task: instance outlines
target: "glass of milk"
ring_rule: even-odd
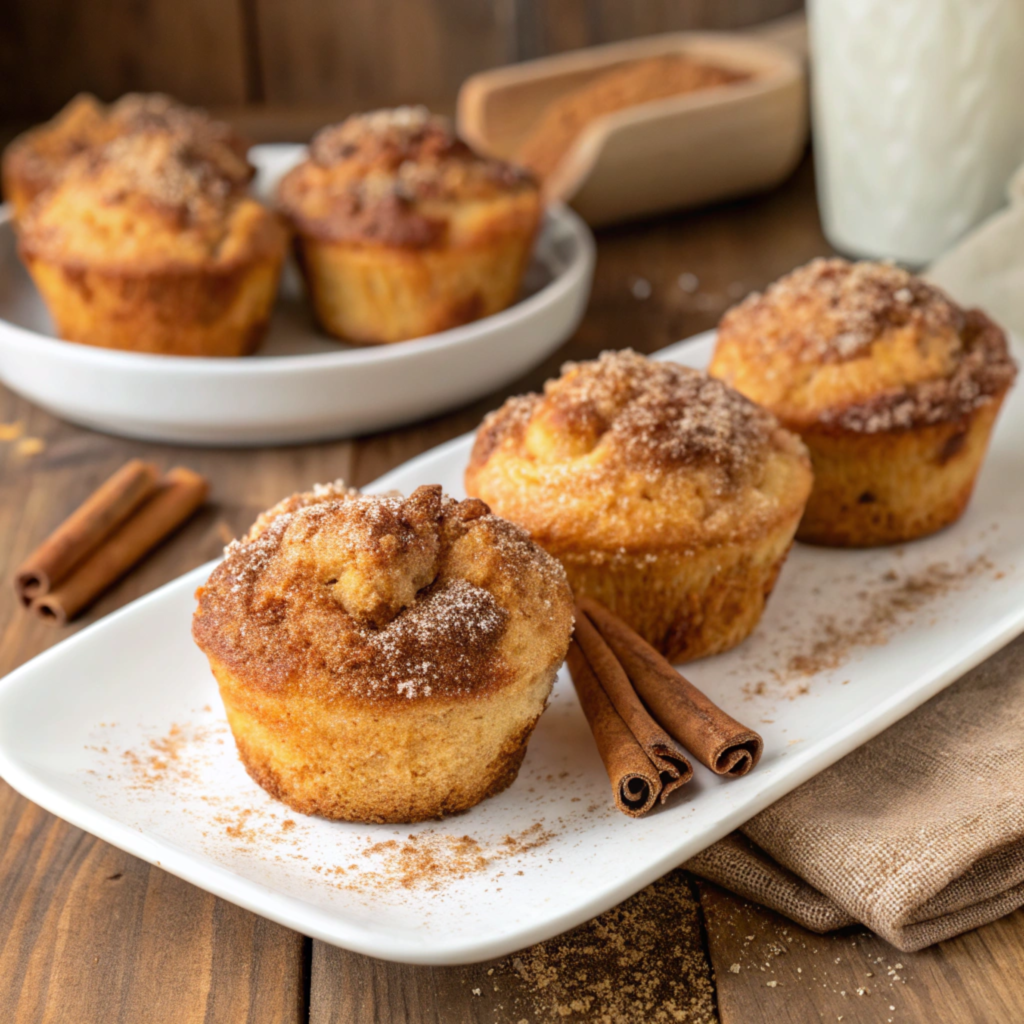
[[[1015,168],[1024,162],[1024,0],[809,0],[814,145],[820,207],[826,236],[837,249],[852,256],[894,259],[915,266],[932,260],[1005,202],[1006,188]]]

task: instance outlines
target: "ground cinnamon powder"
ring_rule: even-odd
[[[590,1024],[682,1024],[711,1024],[717,1020],[710,970],[701,940],[702,926],[698,901],[688,875],[676,870],[601,916],[569,932],[498,962],[493,969],[494,988],[508,1020],[540,1024],[583,1022]]]
[[[891,569],[882,574],[870,589],[850,594],[851,611],[844,615],[829,613],[819,615],[793,629],[779,630],[769,651],[745,671],[756,676],[741,687],[747,700],[757,697],[785,697],[792,700],[811,692],[806,680],[813,675],[838,669],[859,649],[885,645],[900,631],[912,625],[917,617],[925,614],[933,601],[961,588],[971,580],[996,568],[984,554],[957,565],[940,560],[916,571],[902,574]]]

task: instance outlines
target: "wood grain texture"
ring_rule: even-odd
[[[713,989],[703,939],[699,905],[691,877],[675,871],[612,910],[570,932],[509,957],[464,967],[424,968],[383,963],[317,943],[313,952],[310,1024],[381,1021],[390,1024],[539,1024],[590,1021],[629,1024],[676,1020],[682,1024],[716,1024]]]
[[[79,91],[91,91],[109,101],[128,91],[164,91],[196,104],[239,103],[246,99],[246,40],[238,0],[78,0],[71,4],[56,0],[5,0],[0,13],[0,117],[24,119],[49,117]]]
[[[425,102],[432,105],[454,95],[461,81],[472,71],[514,60],[508,0],[350,0],[343,4],[325,4],[317,0],[294,0],[286,5],[273,0],[257,0],[261,65],[265,99],[280,103],[333,103],[358,108]]]
[[[317,104],[351,110],[412,101],[450,107],[462,79],[475,71],[566,49],[684,28],[738,28],[801,8],[802,0],[539,0],[350,0],[330,4],[317,0],[149,0],[8,0],[0,6],[0,117],[27,123],[50,116],[79,90],[92,90],[106,100],[132,90],[161,90],[196,104],[266,103]]]
[[[624,3],[620,0],[516,0],[518,59],[522,60],[578,48],[670,31],[739,29],[789,14],[804,7],[802,0],[654,0]]]
[[[229,904],[121,852],[40,810],[0,782],[0,1019],[5,1022],[144,1022],[245,1021],[293,1023],[306,1020],[309,944],[301,936]],[[0,423],[22,423],[25,436],[0,445],[0,623],[0,673],[4,673],[86,623],[215,555],[228,535],[240,529],[263,502],[262,492],[229,494],[160,548],[75,627],[55,631],[19,610],[9,580],[17,558],[44,536],[100,482],[131,455],[145,452],[165,467],[181,461],[211,469],[214,453],[187,453],[107,438],[61,424],[0,388]],[[20,454],[25,437],[37,439],[45,446],[35,455]],[[223,487],[232,488],[233,462],[220,477]]]
[[[1024,946],[1024,909],[987,926],[917,953],[901,953],[864,928],[852,928],[822,936],[807,931],[779,915],[727,893],[711,883],[699,882],[722,1024],[806,1024],[810,1021],[841,1021],[845,1024],[907,1024],[1008,1024],[1019,1020],[1024,1002],[1024,973],[1021,969],[1021,950]]]

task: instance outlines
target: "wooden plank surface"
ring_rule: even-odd
[[[701,904],[681,872],[571,935],[496,962],[466,968],[422,969],[366,959],[319,944],[239,910],[57,821],[0,784],[0,1022],[676,1022],[679,1024],[715,1021],[708,947],[723,1024],[825,1020],[957,1023],[1014,1021],[1007,1011],[1024,1005],[1024,912],[914,957],[899,955],[862,931],[829,937],[810,936],[768,912],[703,886]],[[0,388],[0,423],[22,422],[23,439],[0,442],[0,581],[91,489],[128,458],[137,455],[204,471],[213,482],[210,506],[105,597],[83,621],[63,631],[29,620],[14,603],[13,592],[0,585],[0,674],[75,630],[217,554],[226,540],[246,528],[257,512],[288,492],[339,476],[360,485],[433,445],[472,428],[506,394],[537,387],[566,360],[629,345],[649,352],[714,324],[728,303],[826,249],[817,221],[808,164],[773,195],[600,234],[595,291],[587,317],[575,337],[543,365],[495,396],[414,427],[355,441],[257,451],[185,449],[114,439],[60,423]],[[879,987],[873,996],[854,997],[859,976]],[[886,969],[884,982],[865,978],[871,962]]]
[[[350,0],[343,4],[326,4],[318,0],[293,0],[285,5],[275,0],[256,0],[264,99],[278,103],[336,103],[358,108],[421,102],[434,103],[454,96],[463,78],[478,69],[507,63],[516,59],[509,24],[510,7],[505,0]]]
[[[998,1024],[1024,1020],[1024,910],[1020,910],[988,926],[917,953],[901,953],[864,928],[850,928],[824,936],[813,934],[783,917],[737,897],[709,883],[700,882],[700,887],[722,1024],[808,1024],[815,1021],[841,1021],[845,1024]]]
[[[590,1021],[618,1024],[677,1021],[687,1024],[715,1024],[714,991],[704,945],[699,902],[691,878],[677,870],[600,917],[565,934],[503,959],[463,967],[422,968],[382,963],[316,942],[312,966],[311,1023],[326,1024],[378,1021],[390,1024],[541,1024]]]
[[[737,29],[802,8],[802,0],[539,0],[348,0],[340,4],[317,0],[99,0],[8,0],[0,6],[0,117],[24,123],[50,116],[79,90],[92,90],[108,100],[131,90],[161,90],[202,106],[242,103],[320,104],[349,110],[407,102],[452,106],[460,81],[475,71],[571,48],[684,28]]]
[[[78,0],[71,4],[56,0],[6,0],[0,7],[0,117],[15,119],[47,118],[79,91],[92,91],[109,101],[128,91],[166,91],[189,103],[210,104],[242,103],[247,97],[245,35],[240,3],[208,0]]]
[[[739,29],[789,14],[804,7],[802,0],[644,0],[625,3],[620,0],[516,0],[516,21],[520,60],[561,52],[565,50],[671,31]]]

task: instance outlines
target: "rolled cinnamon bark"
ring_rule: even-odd
[[[160,483],[155,494],[93,552],[54,590],[32,600],[31,609],[45,620],[62,625],[75,617],[161,541],[189,518],[204,502],[208,489],[206,479],[190,470],[179,467],[169,471]]]
[[[661,655],[608,609],[592,599],[582,598],[579,603],[582,611],[593,624],[621,664],[634,688],[653,717],[665,730],[700,762],[717,774],[738,777],[745,775],[755,767],[763,752],[763,741],[760,735],[739,723],[711,701],[682,675]]]
[[[662,804],[672,792],[687,783],[693,776],[692,766],[676,742],[651,716],[644,706],[622,666],[586,615],[577,607],[575,631],[575,638],[605,693],[636,741],[658,771],[661,784],[660,797]]]
[[[160,477],[155,466],[137,459],[127,463],[104,483],[33,552],[18,569],[15,576],[15,588],[22,603],[26,606],[61,582],[149,497],[156,491]]]
[[[567,660],[574,685],[612,786],[616,806],[627,815],[638,817],[646,813],[654,806],[661,788],[659,772],[616,711],[576,640],[572,639],[567,656]]]

